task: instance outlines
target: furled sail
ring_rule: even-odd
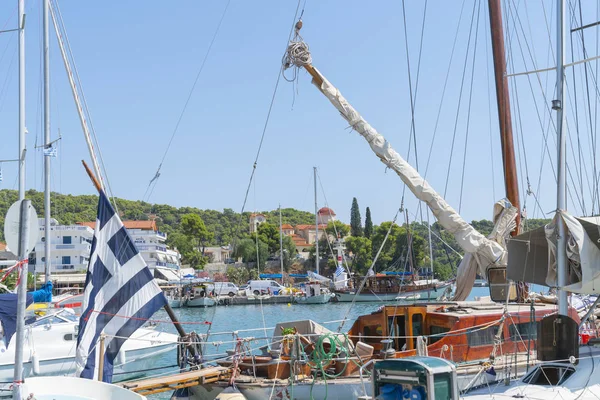
[[[310,57],[298,57],[298,42],[291,42],[285,62],[287,67],[293,65],[304,67],[313,76],[313,82],[318,88],[329,100],[353,129],[366,139],[373,151],[385,165],[395,171],[415,196],[420,200],[426,203],[442,226],[453,235],[460,246],[465,252],[471,254],[476,263],[482,276],[486,276],[486,271],[489,266],[505,266],[507,257],[505,248],[498,241],[489,239],[477,231],[458,214],[429,184],[419,173],[396,152],[385,138],[380,134],[356,111],[333,85],[315,68],[307,62],[301,60],[310,60]],[[468,293],[471,289],[464,288]],[[304,50],[307,54],[307,45]]]
[[[508,243],[508,249],[509,253],[507,271],[507,278],[552,287],[557,287],[557,271],[556,252],[558,236],[558,218],[562,218],[567,230],[567,250],[568,268],[567,285],[561,289],[576,293],[600,293],[600,217],[593,217],[577,218],[563,211],[555,216],[552,222],[543,227],[522,234],[513,238]]]
[[[487,238],[497,243],[506,249],[506,245],[507,239],[512,231],[516,228],[516,218],[518,211],[506,198],[495,203],[493,216],[494,228]],[[485,270],[479,267],[476,256],[471,253],[467,253],[462,259],[457,271],[456,284],[456,289],[453,301],[462,301],[466,300],[470,293],[475,281],[477,272],[481,277],[486,277]]]

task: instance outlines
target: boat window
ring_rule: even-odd
[[[70,322],[79,322],[79,318],[73,313],[66,311],[61,313],[60,312],[60,317]]]
[[[439,373],[434,376],[434,398],[437,400],[451,400],[453,397],[452,379],[450,373]]]
[[[65,341],[72,341],[77,339],[78,338],[78,334],[77,333],[73,334],[74,333],[67,333],[69,334],[65,334],[63,337]]]
[[[417,336],[421,336],[423,333],[422,325],[423,323],[423,318],[422,314],[413,314],[412,317],[412,334],[408,336],[413,336],[413,348],[415,348],[416,350],[416,346]]]
[[[493,344],[495,335],[497,334],[499,328],[498,326],[494,326],[486,329],[472,331],[467,333],[468,344],[470,347],[475,346],[482,346],[489,345]]]
[[[388,334],[393,337],[394,343],[394,348],[399,351],[405,350],[406,344],[405,318],[404,316],[396,316],[394,317],[388,317]]]
[[[372,325],[367,325],[363,327],[364,342],[368,344],[379,344],[381,339],[378,337],[381,337],[383,332],[382,333],[382,328],[380,324],[374,324]]]
[[[42,326],[50,324],[63,323],[67,322],[57,316],[54,315],[49,317],[40,319],[32,323],[31,326],[35,327],[38,326]]]
[[[450,328],[447,327],[433,326],[434,325],[430,326],[430,335],[433,335],[429,338],[429,342],[432,344],[438,341],[444,337],[443,334],[450,331]],[[438,336],[433,336],[436,335]]]
[[[541,366],[535,369],[528,375],[523,378],[523,383],[538,385],[551,385],[553,386],[560,385],[568,378],[572,375],[575,370],[573,367],[567,366],[545,365],[547,366]]]
[[[529,323],[514,324],[509,326],[509,331],[511,340],[515,342],[523,340],[524,341],[537,339],[537,325],[535,321],[533,323]]]

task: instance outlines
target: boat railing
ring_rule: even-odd
[[[363,370],[365,369],[376,361],[375,359],[372,359],[360,366],[359,370],[359,374],[362,388],[363,388],[363,392],[366,397],[368,394],[364,381],[363,376]]]

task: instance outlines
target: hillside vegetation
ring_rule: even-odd
[[[122,220],[155,220],[159,229],[168,235],[167,244],[178,248],[184,258],[184,263],[200,268],[210,260],[203,254],[203,247],[236,244],[235,255],[243,258],[246,263],[256,262],[256,236],[249,236],[249,211],[241,215],[232,209],[216,210],[204,210],[193,207],[175,207],[164,204],[152,204],[140,201],[115,199]],[[372,225],[369,208],[365,212],[364,225],[357,199],[355,197],[349,205],[350,225],[347,230],[336,223],[337,233],[341,230],[345,240],[347,251],[353,253],[348,263],[352,271],[363,274],[367,272],[389,229],[390,234],[375,265],[375,272],[387,270],[406,270],[411,264],[416,268],[428,268],[431,264],[429,255],[428,228],[426,223],[412,222],[409,227],[395,225],[390,231],[390,221],[377,225]],[[98,195],[73,195],[52,193],[52,216],[62,224],[73,224],[79,222],[95,220]],[[435,222],[431,229],[433,233],[432,247],[434,274],[438,279],[446,279],[454,276],[462,251],[451,234],[441,229]],[[266,216],[268,224],[259,227],[259,262],[264,263],[269,256],[278,255],[279,248],[278,235],[279,214],[277,210],[260,212]],[[301,224],[314,224],[314,214],[285,207],[282,211],[282,222],[294,226]],[[0,241],[4,240],[3,234],[4,218],[8,208],[18,197],[17,191],[5,189],[0,191]],[[331,274],[335,269],[335,258],[331,253],[329,244],[323,239],[320,244],[322,263],[325,273]],[[42,192],[31,190],[26,193],[41,217],[44,211]],[[295,246],[288,237],[284,242],[284,256],[286,268],[292,263]],[[494,227],[490,220],[472,221],[473,226],[483,234],[488,235]],[[545,224],[549,220],[527,220],[526,229],[534,229]],[[313,269],[315,261],[308,261],[304,267]],[[327,231],[333,235],[333,225]],[[409,237],[412,245],[409,253]],[[309,254],[314,255],[314,248]]]

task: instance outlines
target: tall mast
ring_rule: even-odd
[[[25,21],[24,10],[25,5],[23,0],[18,0],[18,29],[19,75],[19,132],[19,152],[18,156],[19,160],[19,183],[18,187],[19,195],[19,199],[23,200],[25,196],[25,154],[26,148],[25,129],[26,131],[25,122],[25,36],[24,25]]]
[[[504,179],[506,195],[508,199],[514,207],[520,210],[517,171],[515,157],[512,129],[508,81],[506,74],[506,66],[502,16],[502,12],[500,0],[488,0],[492,44],[497,102],[503,164]],[[516,217],[517,228],[511,234],[514,236],[520,232],[520,225],[521,219],[519,211]]]
[[[284,263],[283,256],[284,258],[283,249],[283,238],[282,223],[282,219],[281,206],[279,203],[279,214],[280,242],[280,258],[281,274],[281,278],[282,286],[284,283]]]
[[[319,220],[318,216],[317,193],[317,167],[313,167],[314,173],[314,187],[315,209],[315,220],[316,224],[315,227],[316,231],[315,244],[316,254],[315,252],[316,262],[316,273],[319,274]]]
[[[43,0],[43,86],[44,94],[43,99],[44,149],[48,149],[51,145],[50,134],[50,91],[49,58],[49,0]],[[44,209],[45,231],[44,253],[45,255],[45,282],[50,281],[51,275],[51,262],[50,207],[50,173],[51,159],[50,155],[44,155]]]
[[[412,241],[411,233],[410,229],[408,211],[409,210],[405,209],[406,230],[407,238],[407,254],[409,266],[414,280],[416,277],[416,272],[415,267],[413,262]]]
[[[557,134],[558,138],[557,177],[557,221],[559,234],[556,253],[557,261],[557,283],[559,288],[566,286],[567,282],[567,260],[566,251],[567,245],[566,228],[560,214],[566,211],[566,133],[564,129],[565,120],[564,115],[564,55],[565,51],[564,32],[565,28],[564,24],[565,4],[564,0],[557,0],[557,7],[557,98],[552,103],[553,109],[557,110]],[[560,288],[558,294],[559,315],[568,315],[567,292]]]
[[[18,44],[19,60],[19,165],[19,200],[22,200],[20,214],[19,241],[18,256],[20,263],[28,258],[27,250],[28,245],[29,215],[30,201],[25,199],[25,153],[26,149],[25,130],[25,42],[24,30],[25,16],[24,14],[25,8],[24,0],[18,0],[18,30],[19,40]],[[13,394],[13,399],[21,399],[21,386],[23,379],[23,363],[24,353],[25,331],[26,295],[27,285],[27,269],[28,263],[21,267],[23,277],[18,285],[17,292],[17,316],[15,338],[15,354]]]

